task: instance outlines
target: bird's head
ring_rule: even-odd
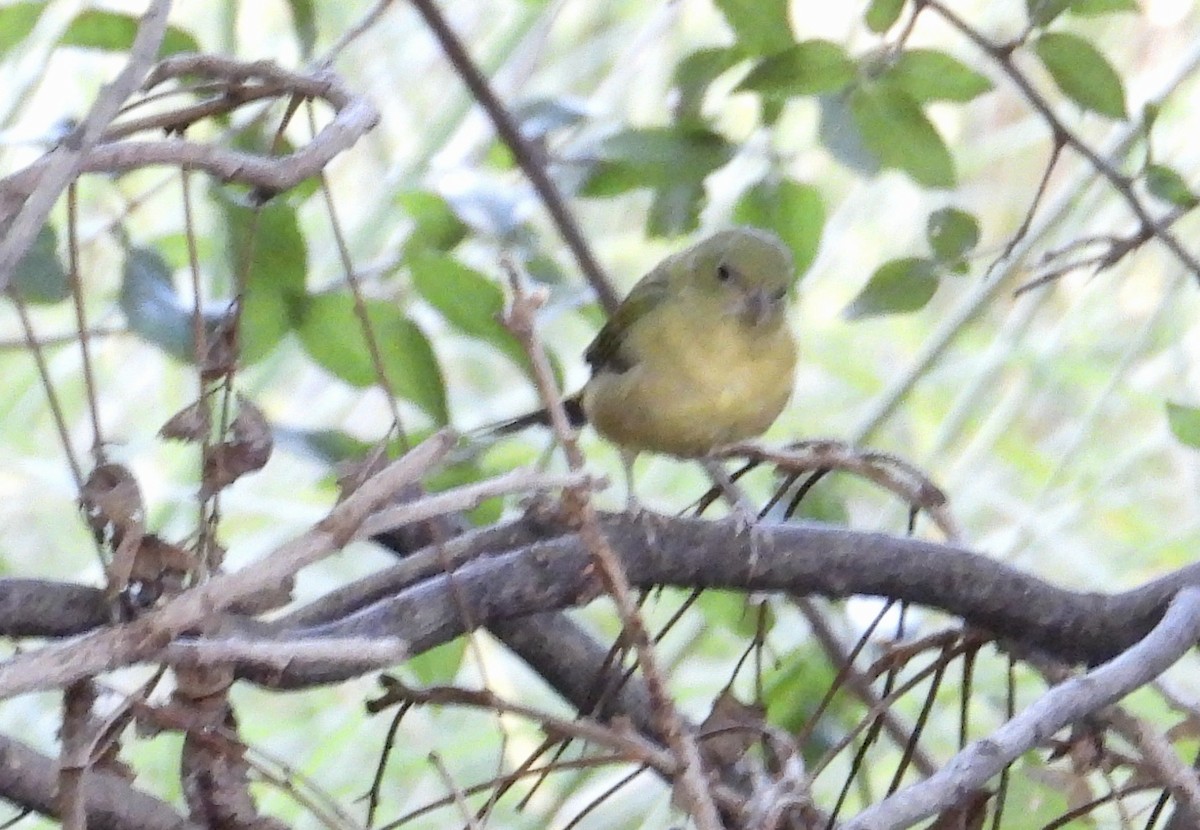
[[[740,227],[718,232],[684,252],[684,267],[681,271],[682,278],[691,283],[689,288],[717,302],[728,314],[736,316],[748,325],[757,326],[782,321],[793,279],[793,262],[790,252],[775,234],[753,228]]]

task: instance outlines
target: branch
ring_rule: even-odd
[[[189,822],[166,803],[134,788],[119,776],[97,770],[90,770],[84,788],[88,826],[94,830],[200,830],[199,826]],[[57,762],[17,740],[0,735],[0,796],[18,806],[51,817],[59,817],[57,790],[59,768]]]
[[[582,271],[609,315],[614,314],[620,300],[588,245],[564,198],[550,177],[537,153],[521,133],[518,125],[492,89],[487,79],[472,60],[465,47],[441,14],[433,0],[412,0],[412,4],[428,25],[454,68],[492,122],[500,138],[509,149],[546,208]]]
[[[1110,185],[1128,206],[1139,222],[1140,230],[1134,237],[1148,239],[1153,236],[1160,240],[1196,278],[1200,280],[1200,263],[1169,229],[1170,221],[1159,221],[1153,217],[1137,196],[1131,180],[1108,163],[1102,156],[1062,123],[1051,106],[1013,62],[1011,48],[993,43],[978,32],[939,0],[920,0],[919,6],[931,8],[1000,66],[1029,103],[1046,122],[1054,136],[1055,141],[1070,147],[1082,156]],[[1114,263],[1118,258],[1104,264],[1105,268]]]
[[[1192,587],[1180,591],[1157,626],[1144,639],[1108,663],[1051,689],[1044,696],[986,738],[968,745],[929,779],[900,791],[859,814],[844,826],[846,830],[867,830],[906,827],[960,802],[962,793],[981,788],[1024,752],[1036,747],[1060,729],[1121,698],[1155,678],[1180,659],[1200,638],[1200,589]]]
[[[348,148],[378,123],[379,113],[367,100],[353,94],[333,73],[320,72],[307,75],[289,72],[265,61],[246,63],[213,55],[177,55],[160,62],[147,78],[146,88],[189,74],[219,79],[229,84],[228,95],[236,97],[240,87],[253,80],[280,94],[325,100],[335,111],[335,117],[305,146],[286,156],[268,157],[179,139],[101,143],[79,156],[71,169],[72,177],[85,172],[120,173],[151,166],[161,165],[202,170],[225,182],[234,181],[272,193],[284,191],[323,170],[333,158]],[[0,226],[18,208],[22,216],[34,194],[46,192],[57,169],[57,150],[28,167],[0,181]],[[210,114],[209,108],[201,106],[179,109],[172,125],[176,130],[186,126],[195,118]],[[4,260],[0,258],[0,288],[7,279]],[[0,256],[12,243],[13,230],[0,246]],[[157,115],[151,123],[160,127],[170,122]],[[257,95],[262,87],[249,86],[249,95]],[[45,221],[44,214],[33,231],[35,235]],[[120,125],[112,135],[123,135]]]
[[[0,698],[28,691],[53,688],[124,665],[152,658],[181,633],[199,627],[216,613],[240,601],[276,587],[299,570],[322,559],[341,548],[358,534],[365,520],[405,484],[418,480],[452,448],[455,439],[453,433],[444,429],[363,483],[310,531],[276,549],[267,557],[237,572],[219,575],[179,595],[161,608],[133,622],[113,626],[65,643],[20,654],[0,664]],[[411,503],[412,522],[431,517],[428,499]],[[445,500],[446,492],[436,497]]]
[[[639,518],[616,514],[602,517],[602,529],[636,589],[660,586],[784,592],[840,598],[856,595],[882,596],[942,610],[974,626],[1036,648],[1062,661],[1100,663],[1126,650],[1158,623],[1172,597],[1183,587],[1200,585],[1200,564],[1194,564],[1132,590],[1112,595],[1067,590],[967,549],[927,541],[814,524],[757,524],[755,530],[756,561],[751,568],[748,537],[731,522],[643,515]],[[552,529],[537,534],[527,519],[516,525],[475,531],[444,546],[452,555],[454,588],[471,613],[473,624],[484,626],[532,614],[586,604],[600,592],[587,548],[576,534]],[[395,567],[253,631],[255,638],[356,637],[401,638],[415,655],[462,634],[465,627],[445,573],[436,573],[437,550],[430,547]],[[351,676],[342,665],[337,669],[244,674],[263,685],[290,688],[339,681]],[[64,600],[55,593],[83,596],[81,587],[43,583],[32,608],[51,607]],[[13,664],[62,646],[51,646],[0,664],[0,688],[8,693]],[[195,591],[190,591],[140,621],[101,632],[125,631],[158,616]],[[36,627],[29,619],[8,619],[27,631]],[[230,605],[215,593],[210,612]],[[244,571],[219,578],[222,588]],[[33,582],[19,583],[30,597]],[[92,624],[104,625],[108,619],[99,615]],[[0,581],[0,598],[7,583]]]
[[[1171,598],[1181,587],[1200,584],[1200,564],[1195,564],[1136,589],[1113,595],[1069,591],[965,549],[919,540],[817,525],[761,523],[755,529],[756,562],[750,563],[748,538],[731,523],[647,515],[636,518],[612,514],[601,521],[604,533],[636,589],[660,586],[785,592],[842,598],[854,595],[882,596],[943,610],[981,629],[1035,647],[1068,662],[1107,660],[1132,645],[1158,622]],[[446,575],[425,578],[342,618],[310,627],[274,630],[277,637],[400,637],[415,655],[465,633],[461,610],[465,603],[473,624],[482,627],[531,614],[581,605],[602,593],[587,545],[571,532],[503,552],[494,550]],[[349,677],[344,668],[263,674],[248,668],[242,674],[258,684],[288,688],[339,681]]]
[[[130,95],[135,91],[154,60],[166,31],[170,0],[155,0],[141,19],[125,66],[114,81],[103,88],[83,122],[56,146],[40,164],[42,171],[34,187],[13,205],[17,212],[11,223],[6,222],[7,214],[2,208],[12,197],[0,190],[0,228],[5,229],[0,244],[0,293],[7,287],[13,270],[29,249],[62,191],[78,176],[92,149]]]

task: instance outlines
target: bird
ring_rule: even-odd
[[[798,348],[787,319],[794,269],[791,252],[774,233],[750,227],[734,227],[717,232],[664,259],[637,282],[583,354],[592,374],[581,391],[565,400],[566,411],[574,427],[588,421],[601,436],[619,448],[625,469],[629,507],[638,505],[633,488],[633,464],[639,453],[650,452],[686,459],[704,459],[720,447],[759,436],[773,424],[788,403],[793,390]],[[501,423],[492,429],[503,434],[550,420],[543,410]]]

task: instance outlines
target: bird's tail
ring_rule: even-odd
[[[531,426],[550,426],[550,418],[548,410],[542,408],[519,416],[472,430],[471,434],[476,436],[505,435],[521,431]],[[563,399],[563,405],[569,424],[573,427],[577,428],[585,424],[587,420],[582,403],[582,392]]]

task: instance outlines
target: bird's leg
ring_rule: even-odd
[[[637,498],[634,483],[634,465],[637,455],[637,451],[621,447],[620,454],[624,472],[627,490],[626,495],[626,511],[634,516],[641,514],[644,508]]]
[[[749,546],[748,567],[750,576],[753,576],[758,560],[758,549],[756,531],[758,513],[742,489],[734,482],[720,462],[711,458],[702,458],[701,462],[712,480],[716,483],[731,506],[731,517],[735,524],[736,531],[739,535],[744,532],[748,535]]]
[[[720,462],[711,458],[701,458],[700,462],[712,480],[717,484],[726,500],[731,505],[731,513],[739,526],[740,531],[751,527],[758,521],[758,513],[743,490],[734,482]]]

